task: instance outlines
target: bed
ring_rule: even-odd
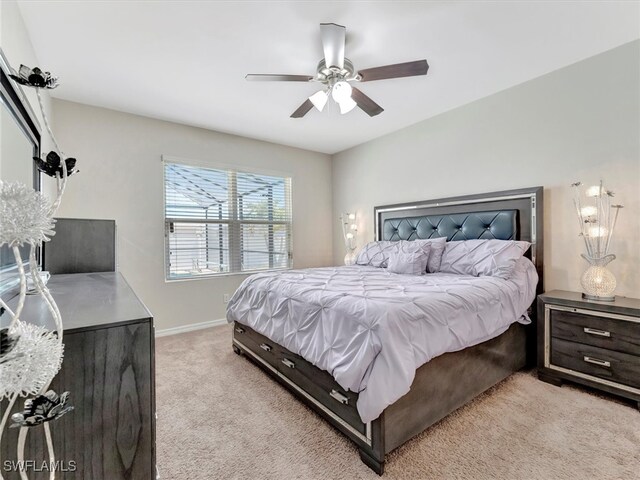
[[[522,240],[532,243],[525,260],[518,264],[513,280],[440,274],[419,276],[397,275],[380,268],[357,266],[261,273],[246,279],[231,300],[226,317],[233,323],[233,350],[259,365],[356,444],[363,462],[379,474],[383,474],[386,454],[527,364],[535,364],[535,326],[525,324],[535,321],[535,309],[526,310],[543,287],[542,187],[525,189],[378,207],[374,209],[376,239],[392,241],[447,237],[447,241],[481,239]]]

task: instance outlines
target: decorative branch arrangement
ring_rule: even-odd
[[[616,280],[614,276],[605,266],[617,257],[609,252],[612,236],[615,228],[620,210],[624,206],[610,203],[615,194],[604,187],[602,181],[597,185],[581,190],[581,183],[577,182],[571,185],[574,189],[574,204],[579,222],[580,234],[584,240],[587,253],[581,255],[590,265],[581,277],[581,283],[584,290],[583,296],[588,299],[611,301],[615,299],[612,295],[616,285]]]
[[[21,85],[35,88],[45,126],[55,148],[44,159],[33,157],[39,171],[57,180],[56,199],[51,203],[40,193],[19,182],[0,182],[0,246],[7,245],[13,252],[19,272],[20,288],[17,305],[14,312],[0,297],[0,305],[11,318],[9,326],[0,330],[0,400],[8,398],[8,405],[0,421],[0,442],[10,412],[18,397],[34,396],[25,401],[23,412],[12,415],[12,428],[20,428],[18,437],[17,458],[24,465],[24,451],[28,428],[43,424],[51,465],[55,462],[53,446],[48,422],[62,416],[74,408],[67,405],[68,391],[59,395],[47,389],[62,366],[64,346],[62,317],[55,301],[39,274],[35,250],[54,235],[54,216],[62,200],[68,177],[77,171],[75,158],[66,158],[60,149],[51,129],[42,101],[40,89],[52,89],[58,87],[58,79],[36,67],[32,69],[22,65],[17,73],[9,76]],[[41,295],[55,324],[55,330],[51,331],[43,327],[21,320],[27,292],[27,275],[30,275],[37,294]],[[29,246],[29,273],[25,272],[20,248]],[[28,480],[26,471],[20,470],[21,479]],[[49,479],[55,479],[55,470],[51,469]]]
[[[340,215],[344,240],[347,253],[344,259],[345,265],[351,265],[355,263],[355,256],[357,232],[356,213],[344,213]]]

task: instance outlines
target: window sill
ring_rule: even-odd
[[[193,281],[204,280],[210,280],[223,277],[248,276],[259,273],[276,272],[286,271],[289,270],[293,270],[293,267],[285,267],[287,268],[267,269],[263,269],[239,272],[230,272],[210,274],[191,277],[170,279],[165,278],[165,283],[176,283]]]

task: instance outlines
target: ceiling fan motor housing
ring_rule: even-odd
[[[347,81],[352,80],[358,80],[358,75],[353,73],[355,72],[352,62],[348,59],[344,58],[343,68],[342,69],[336,66],[327,67],[326,64],[325,59],[320,60],[318,64],[317,71],[315,79],[320,82],[328,84],[331,88],[336,83],[343,80]]]

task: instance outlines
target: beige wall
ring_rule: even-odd
[[[119,269],[155,316],[158,330],[225,318],[224,293],[232,293],[246,276],[240,275],[166,283],[164,273],[163,176],[161,155],[193,159],[199,162],[216,162],[288,173],[292,178],[294,224],[293,233],[294,267],[327,266],[332,262],[331,244],[333,221],[331,214],[331,157],[326,155],[249,139],[60,100],[53,100],[54,120],[61,147],[69,154],[78,158],[79,175],[70,178],[59,217],[97,218],[116,219],[118,231],[118,257]]]
[[[333,159],[333,194],[334,218],[341,211],[357,211],[359,215],[360,243],[373,240],[373,206],[541,185],[545,187],[545,271],[546,289],[580,290],[579,278],[586,264],[578,255],[585,250],[582,241],[578,236],[569,185],[576,180],[595,185],[601,178],[616,194],[615,201],[625,205],[612,244],[612,250],[619,258],[610,265],[618,280],[617,294],[640,297],[640,40],[615,49],[335,155]],[[340,263],[345,253],[338,228],[334,232],[334,262]]]

